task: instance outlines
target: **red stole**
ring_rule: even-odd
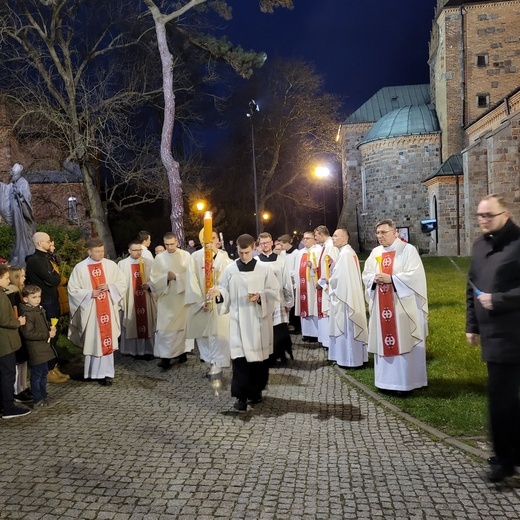
[[[395,356],[400,354],[394,302],[394,287],[391,282],[390,284],[380,284],[377,286],[379,307],[379,321],[381,329],[381,334],[383,345],[383,357]],[[382,253],[381,269],[382,273],[392,275],[395,256],[395,251]]]
[[[112,354],[114,350],[112,342],[111,308],[109,299],[110,295],[108,291],[102,291],[96,299],[96,316],[100,335],[102,351],[103,356]],[[102,263],[98,263],[87,265],[93,289],[96,290],[99,285],[106,284],[105,272],[104,274]]]
[[[140,263],[135,264],[131,264],[132,278],[134,302],[134,308],[136,323],[137,339],[144,339],[148,338],[148,321],[147,308],[146,291],[141,288],[141,287],[144,282],[142,277],[142,273],[144,270],[144,265]]]
[[[307,264],[308,258],[308,253],[303,253],[301,259],[299,267],[299,274],[300,296],[300,317],[305,319],[308,315],[308,308],[307,285],[307,272],[308,268]]]

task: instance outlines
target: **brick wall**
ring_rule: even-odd
[[[431,76],[434,80],[433,90],[435,98],[435,106],[442,134],[442,161],[446,160],[451,156],[457,154],[464,146],[462,90],[462,42],[461,17],[459,12],[455,10],[444,10],[437,20],[438,40],[431,50],[430,65],[433,69]]]
[[[442,256],[451,256],[465,253],[466,248],[465,243],[465,221],[464,217],[465,213],[464,202],[464,181],[463,176],[459,176],[457,185],[457,176],[439,176],[427,182],[430,213],[430,218],[434,218],[437,213],[438,229],[434,233],[433,231],[430,242],[430,253]],[[459,206],[457,210],[457,191],[459,196]],[[436,213],[434,204],[438,205]],[[459,228],[458,237],[457,236],[457,228]]]
[[[430,239],[420,232],[420,220],[429,218],[428,197],[428,188],[421,183],[440,163],[440,134],[429,134],[418,136],[407,136],[380,140],[364,144],[360,146],[366,181],[366,206],[359,215],[359,224],[360,238],[366,250],[376,246],[375,233],[375,224],[383,218],[392,218],[399,227],[409,227],[411,243],[418,246],[421,252],[429,252]]]
[[[474,121],[495,104],[514,90],[519,86],[520,62],[520,1],[508,1],[479,5],[466,5],[464,18],[465,22],[466,42],[465,66],[466,70],[466,124]],[[489,106],[480,108],[476,105],[478,94],[489,94]],[[477,55],[487,57],[487,66],[477,66]]]
[[[355,250],[359,252],[359,238],[357,226],[357,214],[360,209],[362,202],[361,179],[361,171],[362,159],[361,152],[357,149],[357,145],[373,125],[373,121],[368,123],[346,124],[342,126],[341,140],[342,144],[342,162],[344,203],[342,213],[340,219],[340,224],[349,230],[350,238],[349,243]]]
[[[488,115],[489,127],[479,125],[480,139],[473,135],[473,144],[463,151],[465,179],[466,231],[466,253],[470,255],[471,245],[480,232],[475,217],[476,209],[481,198],[487,194],[494,193],[504,197],[509,207],[514,222],[520,223],[520,111],[516,111],[504,119],[501,124],[495,127],[493,113]],[[495,111],[500,111],[502,107],[497,107]]]

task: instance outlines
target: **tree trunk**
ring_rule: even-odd
[[[164,105],[164,116],[161,140],[161,159],[167,174],[171,200],[171,212],[170,217],[172,230],[181,244],[184,244],[183,209],[183,193],[179,167],[179,163],[174,160],[172,149],[172,139],[175,117],[175,95],[173,91],[173,59],[168,47],[166,31],[165,25],[161,19],[154,14],[154,18],[159,51],[162,65]]]
[[[83,164],[81,167],[88,200],[90,208],[90,219],[94,224],[97,233],[100,239],[104,240],[106,257],[115,260],[117,256],[113,239],[108,223],[106,215],[99,192],[94,182],[94,178],[91,167],[87,164]]]

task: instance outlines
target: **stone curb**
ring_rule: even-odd
[[[423,430],[430,435],[469,454],[486,460],[491,454],[467,444],[454,437],[452,437],[437,429],[417,419],[399,408],[360,382],[336,365],[334,365],[334,369],[340,376],[344,378],[352,385],[362,391],[379,404],[404,420]]]

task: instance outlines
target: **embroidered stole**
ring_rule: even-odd
[[[142,261],[138,263],[130,265],[132,272],[132,276],[134,303],[134,308],[136,323],[137,339],[145,339],[149,337],[148,332],[148,319],[147,308],[146,291],[141,288],[142,284],[145,283],[144,270],[144,264]]]
[[[299,267],[299,274],[300,296],[300,317],[305,319],[308,315],[308,307],[307,286],[307,282],[308,268],[307,264],[308,258],[308,253],[303,253],[301,259]]]
[[[379,284],[377,287],[379,307],[379,321],[381,329],[381,334],[383,346],[383,357],[395,356],[400,354],[394,302],[394,287],[391,282],[390,284]],[[381,273],[392,275],[395,256],[395,251],[382,253],[381,268]]]
[[[111,307],[110,306],[110,295],[108,291],[105,291],[100,293],[95,302],[96,306],[96,315],[101,342],[102,352],[103,356],[112,354],[114,350],[112,342]],[[105,274],[101,263],[87,264],[92,286],[95,291],[100,284],[106,284]]]

